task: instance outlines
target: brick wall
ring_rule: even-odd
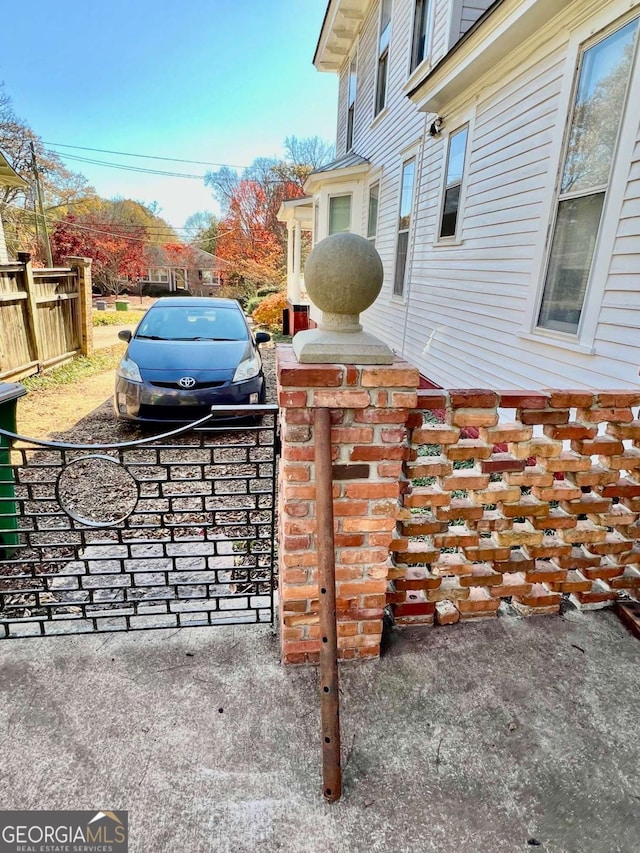
[[[283,660],[287,663],[317,662],[320,652],[317,576],[313,410],[319,406],[331,409],[335,546],[336,550],[336,598],[339,655],[344,659],[373,657],[379,654],[383,613],[387,600],[389,550],[402,509],[399,503],[403,462],[409,453],[406,424],[417,403],[418,371],[399,359],[389,366],[322,365],[298,363],[291,347],[282,345],[277,350],[278,397],[281,410],[282,455],[279,472],[279,529],[280,623]]]
[[[419,390],[418,412],[409,418],[408,453],[404,464],[403,517],[391,546],[394,566],[390,569],[388,598],[398,623],[446,623],[495,617],[501,605],[522,615],[558,613],[563,596],[581,610],[608,606],[621,596],[637,597],[640,583],[640,422],[637,418],[640,391],[585,392],[581,391],[517,392]]]

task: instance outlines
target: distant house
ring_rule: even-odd
[[[170,291],[186,290],[195,295],[209,295],[217,290],[224,282],[228,263],[212,254],[201,249],[181,244],[151,245],[145,250],[149,266],[146,278],[142,280],[142,284],[154,284],[164,286]]]
[[[27,183],[17,173],[10,164],[4,154],[0,150],[0,186],[5,187],[26,187]],[[0,203],[0,264],[5,263],[9,261],[2,220],[2,207]]]
[[[298,203],[295,216],[311,224],[314,242],[336,231],[350,230],[372,240],[384,262],[383,292],[363,317],[364,326],[417,366],[425,378],[438,386],[511,388],[636,386],[640,359],[640,67],[638,56],[640,0],[329,0],[314,59],[317,70],[339,75],[337,160],[308,178],[306,210]]]

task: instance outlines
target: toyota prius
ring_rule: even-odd
[[[266,390],[259,345],[271,339],[267,333],[259,332],[254,337],[238,302],[232,299],[184,297],[160,298],[146,313],[133,334],[129,330],[119,332],[119,338],[128,342],[127,350],[117,369],[114,402],[118,418],[139,423],[184,423],[206,416],[212,405],[257,405],[265,402]]]

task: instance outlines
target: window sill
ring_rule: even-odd
[[[416,67],[410,74],[406,82],[403,87],[403,93],[407,94],[413,90],[431,70],[432,66],[430,60],[430,56],[426,56]]]
[[[464,240],[460,239],[441,239],[433,243],[433,248],[438,248],[455,247],[463,245]]]
[[[376,128],[388,114],[389,110],[386,105],[375,117],[371,123],[370,130]]]
[[[528,341],[540,344],[544,344],[566,350],[588,355],[595,355],[595,346],[582,344],[575,340],[556,337],[551,333],[547,333],[540,331],[536,333],[522,333],[518,336],[521,340]]]

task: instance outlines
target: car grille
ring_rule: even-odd
[[[195,385],[188,389],[182,388],[177,381],[173,382],[167,382],[151,381],[150,384],[156,387],[185,390],[190,390],[214,388],[220,387],[224,385],[226,381],[203,382],[196,382]]]

